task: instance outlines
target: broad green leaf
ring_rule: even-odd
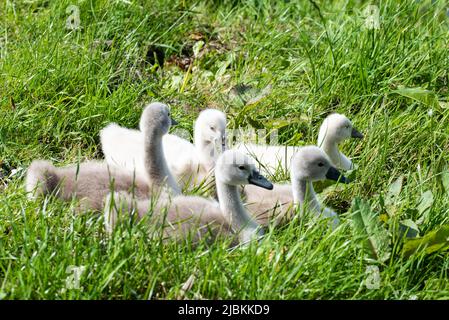
[[[394,205],[402,189],[403,182],[404,176],[401,175],[401,176],[397,178],[394,182],[390,184],[387,194],[385,198],[385,204],[388,205]]]
[[[224,75],[225,74],[228,67],[231,64],[232,60],[233,59],[227,59],[229,60],[219,62],[218,65],[218,69],[215,74],[215,77],[218,78]]]
[[[398,89],[394,90],[393,92],[403,96],[414,100],[423,103],[423,104],[433,108],[439,108],[440,105],[434,92],[419,87],[409,88],[403,86],[399,86]]]
[[[418,205],[417,207],[419,214],[423,214],[426,210],[430,209],[433,204],[434,200],[432,192],[429,190],[428,190],[422,194]]]
[[[292,122],[290,120],[280,119],[274,119],[266,121],[265,120],[265,125],[270,128],[277,129],[278,129],[291,125]]]
[[[353,226],[354,235],[362,239],[365,250],[369,258],[381,262],[385,261],[391,256],[390,241],[390,236],[387,230],[382,225],[379,218],[379,215],[371,210],[370,204],[366,201],[356,197],[353,202],[351,215]]]
[[[429,190],[422,194],[416,209],[417,209],[418,215],[420,216],[418,220],[415,222],[419,225],[423,223],[427,218],[434,201],[433,195],[431,191]]]
[[[443,225],[437,229],[429,232],[421,238],[411,239],[406,241],[401,252],[407,257],[421,250],[425,250],[425,254],[430,254],[439,251],[443,251],[449,249],[449,225]]]

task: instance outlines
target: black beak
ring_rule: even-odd
[[[257,171],[253,171],[251,175],[249,176],[248,180],[249,184],[251,184],[270,190],[274,189],[273,188],[273,184],[269,181]]]
[[[334,167],[331,166],[328,170],[326,174],[326,178],[330,180],[338,181],[342,183],[347,183],[351,182]]]
[[[222,145],[221,143],[222,147],[222,151],[223,153],[226,149],[226,140],[223,136],[222,141]]]
[[[177,125],[179,123],[171,117],[170,116],[171,122],[171,126]]]
[[[357,130],[354,128],[352,128],[351,137],[354,138],[362,139],[364,137],[362,133],[361,133]]]

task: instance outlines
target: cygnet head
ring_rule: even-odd
[[[149,128],[153,129],[157,132],[162,135],[168,133],[170,126],[178,124],[175,120],[171,118],[170,111],[169,107],[163,103],[157,102],[153,102],[146,106],[141,116],[140,123],[140,130],[143,132],[148,131]]]
[[[196,139],[200,139],[205,142],[215,144],[213,145],[220,143],[223,152],[226,147],[226,115],[222,112],[218,110],[214,109],[206,109],[200,113],[195,123],[195,132],[197,136]]]
[[[252,184],[269,190],[273,190],[273,184],[260,174],[251,158],[248,156],[236,150],[227,150],[219,157],[215,169],[215,176],[217,181],[230,185],[236,186],[241,185]]]
[[[316,146],[304,146],[306,147],[301,147],[292,159],[291,169],[292,177],[293,179],[309,181],[315,181],[328,179],[338,181],[344,183],[349,183],[349,180],[340,173],[332,164],[325,152]]]
[[[351,138],[363,138],[363,134],[354,128],[350,120],[346,116],[337,113],[333,113],[326,117],[322,124],[320,128],[318,141],[318,145],[321,146],[325,139],[331,142],[339,143],[346,139]]]

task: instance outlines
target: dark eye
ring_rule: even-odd
[[[324,163],[320,162],[318,164],[319,167],[323,167],[324,165]]]
[[[170,117],[171,114],[170,113],[169,111],[167,115]]]
[[[210,129],[213,131],[215,131],[215,127],[211,126]]]
[[[241,170],[245,170],[245,168],[246,167],[242,166],[237,167]]]
[[[348,129],[350,128],[350,125],[346,125],[345,128]]]

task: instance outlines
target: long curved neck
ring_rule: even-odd
[[[326,153],[335,165],[338,165],[340,161],[341,163],[340,156],[340,151],[339,151],[337,142],[333,141],[328,142],[325,138],[323,145],[322,143],[321,148],[325,153]]]
[[[317,145],[326,153],[335,166],[341,168],[345,168],[350,165],[345,162],[348,162],[345,157],[339,150],[338,145],[339,141],[326,132],[327,130],[322,127],[319,133],[318,141]]]
[[[294,203],[295,205],[299,205],[302,214],[304,210],[306,208],[313,210],[318,213],[321,211],[321,208],[315,192],[311,181],[309,181],[298,179],[292,179],[292,188]]]
[[[144,139],[144,161],[147,177],[151,184],[162,187],[168,185],[174,194],[181,194],[179,187],[172,176],[170,172],[164,155],[162,141],[163,134],[152,128],[148,128],[143,131]]]
[[[222,182],[216,179],[217,191],[218,198],[221,211],[226,217],[229,221],[231,225],[234,229],[238,231],[249,228],[252,229],[256,229],[258,226],[257,222],[254,221],[244,207],[241,200],[239,191],[237,186],[229,185]]]

